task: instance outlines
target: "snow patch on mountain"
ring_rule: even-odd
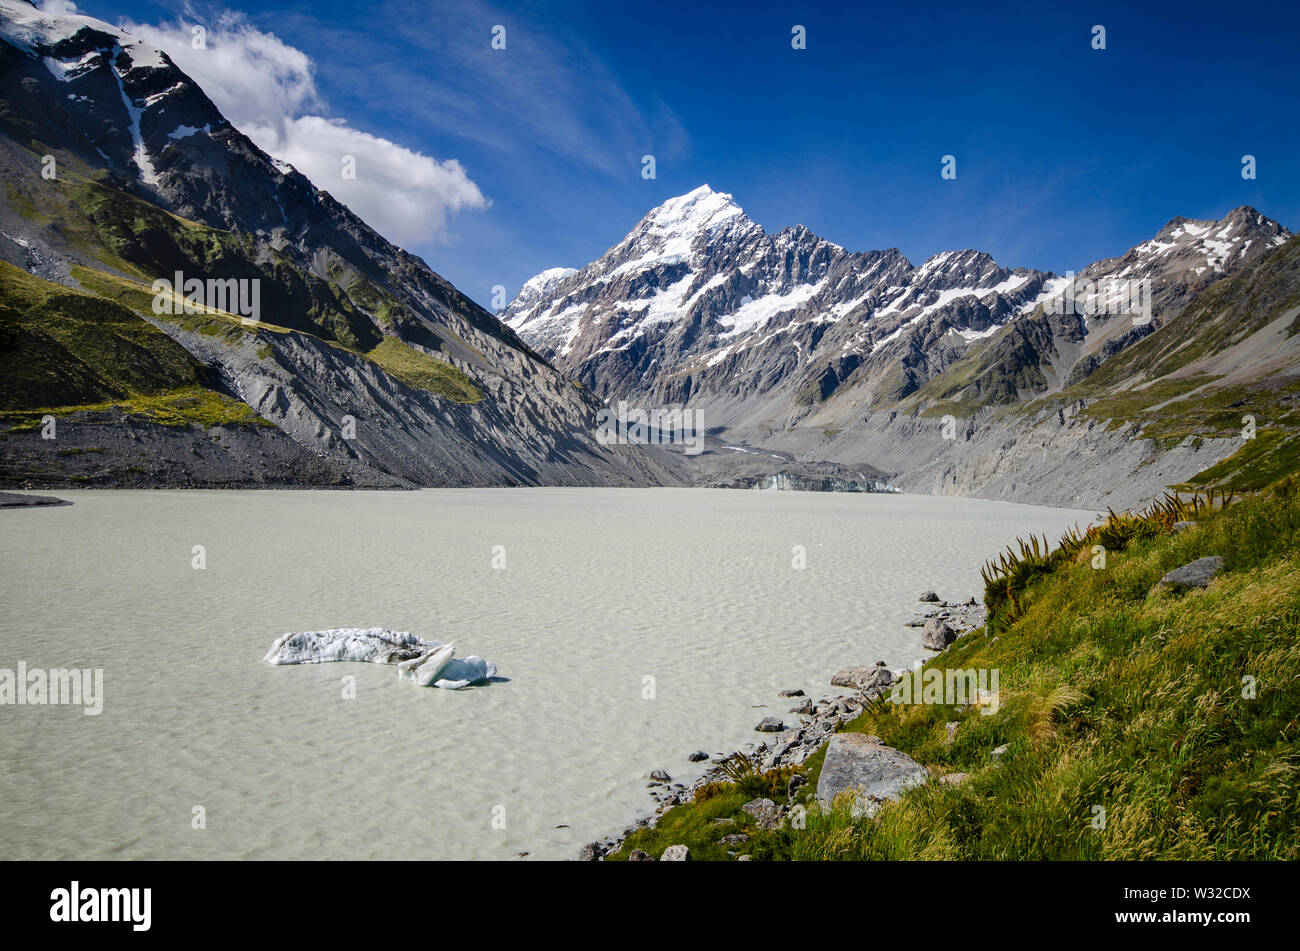
[[[747,333],[762,327],[772,318],[782,313],[796,310],[813,298],[822,288],[825,281],[812,285],[801,285],[784,294],[772,294],[757,299],[743,298],[736,310],[719,318],[717,322],[725,329],[724,338]]]
[[[60,41],[75,35],[85,27],[113,37],[121,50],[125,51],[134,68],[161,68],[171,65],[163,53],[123,31],[94,18],[78,14],[59,14],[47,13],[29,5],[12,1],[0,4],[0,33],[13,45],[32,55],[37,55],[38,49],[55,45]],[[92,51],[82,58],[82,66],[86,59],[95,55],[99,51]],[[56,66],[50,69],[60,79],[66,78],[54,71],[60,67]],[[45,64],[50,67],[49,57]]]

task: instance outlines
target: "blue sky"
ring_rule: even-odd
[[[1300,226],[1300,136],[1294,70],[1300,13],[1296,4],[1102,3],[913,4],[775,3],[522,3],[496,6],[471,0],[416,0],[204,3],[83,0],[78,10],[116,23],[215,24],[224,10],[244,14],[244,41],[269,34],[310,60],[310,96],[269,97],[265,107],[329,118],[352,135],[387,143],[362,170],[389,163],[365,201],[380,221],[401,203],[405,168],[419,176],[426,201],[387,232],[485,306],[499,283],[513,296],[522,282],[546,266],[582,266],[619,240],[651,207],[704,183],[729,193],[768,232],[798,222],[850,250],[898,247],[915,263],[943,249],[979,247],[1004,264],[1065,272],[1148,239],[1172,216],[1215,217],[1248,203],[1293,229]],[[334,147],[304,124],[297,128],[297,155]],[[250,82],[293,82],[254,70],[226,69]],[[260,92],[236,92],[249,123]],[[956,156],[957,179],[940,178],[941,156]],[[1242,155],[1257,157],[1257,180],[1241,178]],[[656,155],[657,179],[641,178],[641,156]],[[794,24],[806,26],[807,50],[790,48]],[[489,47],[495,24],[506,26],[506,50]],[[1091,49],[1095,24],[1106,26],[1106,50]]]

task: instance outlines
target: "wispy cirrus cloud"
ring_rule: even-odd
[[[290,18],[297,29],[314,34],[323,46],[349,51],[343,62],[332,64],[332,73],[384,103],[395,102],[424,128],[485,145],[527,163],[545,151],[586,172],[595,170],[618,180],[639,174],[641,155],[653,152],[661,161],[679,158],[690,149],[686,129],[670,107],[650,90],[631,90],[609,62],[609,52],[595,48],[585,31],[576,28],[591,12],[559,3],[498,8],[481,0],[455,0],[430,4],[427,0],[383,0],[366,9],[367,30],[356,30],[354,24],[327,24],[305,15]],[[491,48],[492,29],[499,25],[505,28],[505,50]],[[395,46],[405,50],[406,56],[393,57]]]
[[[197,81],[226,117],[265,151],[290,164],[346,205],[391,241],[408,246],[446,238],[449,218],[460,211],[486,208],[489,202],[456,159],[439,160],[385,138],[360,131],[342,117],[329,117],[315,80],[316,66],[310,56],[251,23],[242,13],[228,11],[201,17],[188,8],[177,21],[154,24],[124,21],[119,26],[169,54],[177,66]],[[355,158],[355,177],[343,176],[344,156]],[[202,46],[196,49],[193,27],[205,29]]]

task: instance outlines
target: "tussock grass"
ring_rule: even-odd
[[[1024,594],[1033,581],[1067,561],[1091,560],[1091,556],[1115,551],[1122,551],[1135,540],[1153,537],[1169,530],[1175,523],[1192,520],[1231,503],[1232,492],[1208,489],[1185,498],[1178,494],[1167,493],[1144,509],[1133,513],[1116,513],[1110,508],[1106,520],[1083,529],[1076,528],[1064,533],[1056,550],[1052,549],[1046,537],[1017,541],[1017,547],[1010,547],[994,561],[987,561],[981,570],[985,585],[985,603],[989,610],[989,630],[994,631],[1015,621],[1024,611]]]

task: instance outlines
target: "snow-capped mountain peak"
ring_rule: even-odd
[[[797,224],[770,235],[747,217],[732,196],[703,186],[653,208],[617,246],[579,271],[549,270],[530,281],[504,313],[508,323],[539,351],[602,395],[649,395],[668,402],[724,393],[745,400],[779,387],[797,393],[829,393],[847,379],[869,375],[897,399],[1009,325],[1028,318],[1039,323],[1027,332],[1038,347],[1060,338],[1070,361],[1080,353],[1099,360],[1147,332],[1130,321],[1097,320],[1073,306],[1050,308],[1046,319],[1036,312],[1066,294],[1069,280],[1040,270],[1003,267],[986,252],[967,248],[937,253],[915,267],[897,250],[851,253]],[[1175,218],[1154,237],[1119,257],[1097,262],[1076,275],[1081,281],[1150,279],[1151,314],[1162,320],[1173,316],[1200,289],[1288,239],[1289,231],[1245,206],[1214,222]]]
[[[651,229],[662,234],[694,234],[714,227],[722,222],[738,215],[743,215],[743,209],[735,203],[731,194],[716,192],[709,185],[705,184],[685,194],[668,200],[651,211],[643,220]]]
[[[523,285],[519,293],[519,297],[534,299],[547,293],[566,277],[577,273],[577,269],[570,267],[553,267],[545,270],[537,274]]]
[[[619,259],[614,273],[622,274],[686,262],[694,253],[703,253],[719,238],[731,233],[762,232],[761,228],[750,221],[729,194],[715,192],[706,184],[686,194],[670,199],[649,212],[625,239],[610,252]]]
[[[1221,219],[1193,219],[1177,217],[1168,222],[1153,238],[1137,245],[1122,257],[1099,262],[1089,270],[1112,272],[1115,277],[1154,277],[1170,270],[1190,270],[1196,274],[1224,274],[1249,254],[1253,246],[1258,250],[1279,246],[1292,236],[1287,229],[1248,206],[1240,206]]]
[[[1014,307],[1040,290],[1044,276],[1037,272],[1010,272],[983,252],[971,250],[940,253],[915,269],[898,250],[852,253],[797,224],[770,235],[748,218],[732,196],[705,185],[653,208],[619,244],[577,273],[547,271],[530,281],[506,311],[506,321],[536,347],[574,373],[594,363],[616,365],[620,378],[633,367],[665,373],[682,364],[721,375],[733,372],[737,363],[765,365],[774,359],[808,364],[822,342],[838,357],[861,356],[936,316],[952,311],[957,343],[987,334],[994,321],[1008,319]],[[596,380],[598,393],[607,385]]]
[[[34,55],[46,53],[85,29],[111,37],[128,57],[132,68],[162,68],[172,65],[161,51],[122,31],[96,19],[78,14],[44,12],[24,0],[3,0],[0,4],[0,34],[14,46]],[[47,67],[58,78],[65,78],[69,72],[76,73],[75,64],[86,57],[64,56],[57,54],[44,56]]]

